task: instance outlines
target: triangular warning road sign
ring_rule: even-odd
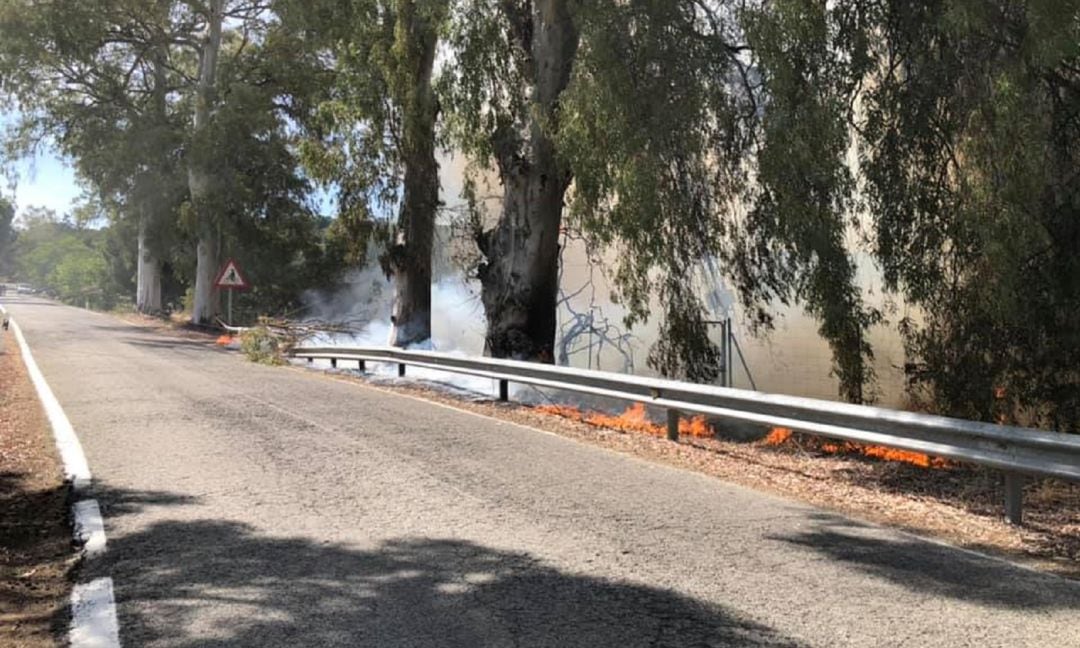
[[[234,259],[229,259],[222,267],[217,276],[214,285],[219,288],[244,290],[251,287],[240,271],[239,267]]]

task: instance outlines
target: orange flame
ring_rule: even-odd
[[[576,407],[560,405],[542,405],[535,407],[537,411],[575,421],[582,422],[598,427],[605,427],[627,432],[641,433],[657,436],[666,436],[666,427],[652,422],[643,403],[634,403],[621,414],[616,416],[595,412],[583,412]],[[681,435],[703,438],[714,437],[714,430],[706,421],[705,416],[695,416],[689,419],[681,418],[679,422],[679,431]]]
[[[850,442],[839,442],[815,440],[811,439],[806,441],[816,449],[828,454],[857,454],[868,457],[889,461],[906,463],[925,468],[946,468],[950,466],[950,462],[945,459],[933,457],[920,453],[890,448],[883,446],[871,446]],[[792,437],[792,430],[780,427],[774,427],[762,441],[763,445],[773,447],[784,446]]]
[[[764,445],[769,446],[780,446],[786,443],[792,435],[792,431],[789,428],[773,427],[763,441]]]

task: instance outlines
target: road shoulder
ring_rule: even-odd
[[[68,622],[68,602],[72,588],[71,575],[79,556],[73,546],[68,505],[69,491],[49,426],[19,353],[18,346],[11,331],[2,331],[3,341],[0,353],[0,601],[0,645],[33,648],[64,645]]]

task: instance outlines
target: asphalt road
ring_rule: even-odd
[[[108,317],[27,298],[4,301],[20,323],[43,371],[82,439],[106,518],[108,550],[86,576],[112,575],[125,646],[1080,646],[1080,584],[1040,574],[695,474],[657,465],[533,430],[294,369],[265,368],[200,343],[150,333]]]

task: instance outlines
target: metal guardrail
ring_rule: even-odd
[[[362,372],[369,361],[397,364],[399,376],[404,376],[407,365],[499,380],[499,400],[508,400],[508,385],[512,382],[643,403],[668,409],[668,438],[677,441],[679,413],[690,412],[778,427],[846,441],[883,446],[995,468],[1005,472],[1005,517],[1014,524],[1022,523],[1022,488],[1025,474],[1080,481],[1080,436],[858,405],[606,372],[490,358],[458,357],[436,352],[411,351],[387,347],[300,347],[290,355],[310,361],[328,359],[335,368],[342,361],[355,361]]]

